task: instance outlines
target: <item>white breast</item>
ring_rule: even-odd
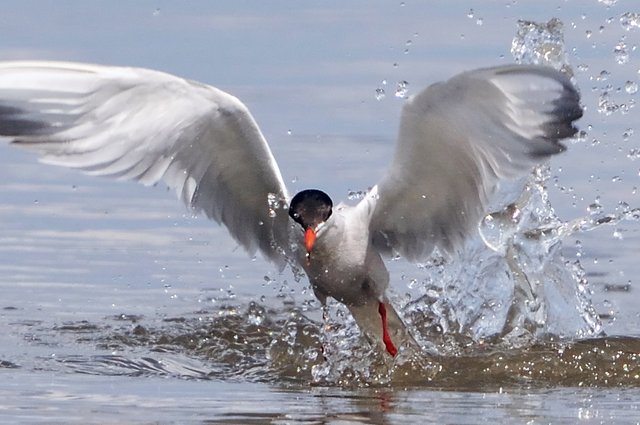
[[[330,218],[318,231],[318,238],[310,256],[306,258],[300,258],[300,263],[304,268],[317,294],[332,297],[347,304],[360,304],[373,295],[378,298],[383,294],[388,284],[388,273],[378,253],[372,250],[369,234],[369,214],[361,208],[339,205]]]

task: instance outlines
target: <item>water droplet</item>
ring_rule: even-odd
[[[476,21],[476,25],[481,26],[483,25],[483,18],[478,18]]]
[[[586,37],[587,39],[591,38],[593,32],[591,30],[587,30],[585,31]]]
[[[273,193],[268,193],[267,198],[269,210],[268,214],[270,218],[276,217],[278,210],[284,208],[285,204],[286,204],[277,194]]]
[[[617,0],[598,0],[598,2],[608,7],[610,7],[616,4],[617,2]]]
[[[638,83],[634,82],[629,80],[629,81],[626,82],[624,87],[625,91],[629,94],[636,94],[638,91]]]
[[[623,39],[621,39],[616,45],[614,48],[614,55],[615,59],[618,64],[625,64],[629,62],[629,54],[627,50],[627,45]]]
[[[602,210],[602,206],[600,202],[600,198],[596,196],[596,198],[592,204],[591,204],[587,207],[587,211],[592,215],[594,215],[598,213]]]
[[[631,148],[633,149],[630,149],[627,155],[628,158],[632,160],[635,160],[640,159],[640,149],[636,148]]]
[[[433,288],[426,290],[426,296],[432,299],[432,300],[436,300],[440,297],[440,293],[434,289]]]
[[[375,96],[376,100],[380,101],[384,99],[386,95],[385,92],[386,91],[382,88],[377,88],[375,91]]]
[[[153,16],[159,16],[161,11],[161,9],[160,8],[156,8],[153,12]]]
[[[290,129],[287,130],[287,135],[291,136],[292,134],[292,130]]]
[[[599,96],[598,103],[598,112],[607,116],[612,114],[620,109],[620,105],[616,104],[613,100],[610,99],[608,92],[604,92]]]
[[[624,141],[626,142],[633,136],[634,132],[635,131],[631,128],[627,128],[623,133],[623,135],[622,136]]]
[[[395,96],[399,98],[405,98],[407,97],[408,89],[408,82],[404,80],[397,82]]]
[[[588,134],[585,130],[580,130],[574,137],[575,142],[578,143],[582,143],[586,142]]]
[[[359,200],[364,198],[366,194],[366,192],[364,191],[355,191],[349,190],[347,194],[348,199],[351,200]]]
[[[625,30],[628,31],[640,28],[640,13],[634,12],[625,12],[620,17],[620,23]]]
[[[625,115],[629,113],[631,109],[635,106],[635,101],[634,99],[630,99],[627,103],[621,103],[619,106],[619,107],[621,114]]]
[[[251,301],[247,314],[247,320],[249,324],[258,326],[262,324],[266,317],[266,313],[265,309],[256,303]]]

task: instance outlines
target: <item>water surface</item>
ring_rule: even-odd
[[[0,52],[1,59],[56,59],[151,67],[206,82],[234,93],[249,105],[272,147],[291,191],[319,186],[339,200],[378,181],[391,154],[402,99],[395,96],[398,82],[407,81],[408,94],[462,70],[512,61],[510,50],[518,18],[545,22],[555,15],[564,22],[565,45],[584,99],[583,137],[569,143],[569,151],[551,162],[545,186],[554,210],[556,230],[564,223],[583,220],[577,231],[565,236],[540,237],[528,250],[545,259],[540,288],[548,310],[516,324],[527,329],[532,339],[508,331],[509,338],[491,338],[492,329],[504,323],[505,306],[487,309],[480,296],[497,287],[493,300],[513,294],[488,279],[474,292],[442,292],[461,270],[470,273],[463,261],[419,267],[400,261],[390,262],[394,300],[403,310],[424,350],[404,350],[395,362],[371,349],[339,306],[332,305],[328,330],[307,284],[287,271],[282,275],[260,258],[249,258],[220,227],[189,214],[166,190],[91,178],[75,172],[37,164],[32,156],[0,143],[0,422],[16,423],[636,423],[639,375],[638,240],[638,176],[637,95],[629,83],[638,82],[637,27],[624,28],[619,18],[630,9],[623,3],[547,1],[521,4],[378,2],[327,3],[243,2],[142,3],[117,8],[109,3],[65,1],[48,4],[28,2],[3,7]],[[599,319],[598,329],[584,317]],[[468,264],[478,257],[470,250]]]

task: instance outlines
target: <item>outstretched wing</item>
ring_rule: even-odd
[[[0,62],[0,136],[8,137],[16,145],[36,151],[43,162],[80,169],[89,174],[136,180],[150,186],[162,180],[190,207],[225,226],[236,240],[251,253],[260,250],[270,260],[282,264],[288,236],[288,215],[284,207],[288,198],[285,186],[276,162],[261,132],[245,105],[236,98],[215,88],[152,70],[57,62]]]
[[[436,246],[447,252],[452,252],[461,245],[468,234],[475,231],[486,209],[489,196],[501,179],[510,179],[525,175],[536,164],[565,149],[559,140],[572,136],[577,131],[572,122],[582,116],[578,93],[566,76],[547,67],[512,65],[466,72],[443,83],[434,84],[408,100],[403,109],[395,156],[386,175],[376,188],[375,196],[365,198],[364,202],[375,203],[370,228],[376,246],[383,252],[395,251],[413,261],[419,261],[428,256]]]

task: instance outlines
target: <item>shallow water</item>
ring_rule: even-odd
[[[422,348],[405,347],[394,361],[370,348],[340,306],[331,305],[329,323],[322,322],[320,309],[307,286],[288,271],[281,275],[260,258],[249,259],[218,226],[191,216],[165,190],[90,178],[71,171],[41,166],[28,154],[0,145],[0,423],[637,423],[640,370],[640,311],[637,292],[639,232],[637,186],[637,94],[627,90],[627,81],[638,82],[637,29],[625,29],[619,19],[626,10],[623,4],[548,2],[487,6],[482,2],[424,6],[412,3],[291,6],[288,2],[272,2],[269,7],[223,2],[184,5],[92,6],[69,1],[52,7],[24,2],[5,8],[0,33],[0,59],[49,58],[135,65],[157,68],[220,86],[246,100],[270,142],[291,190],[321,185],[338,200],[377,181],[390,154],[401,100],[394,95],[397,82],[408,80],[409,95],[422,86],[462,70],[509,61],[517,19],[547,21],[553,13],[564,21],[566,49],[585,101],[584,136],[569,143],[569,151],[551,162],[546,186],[553,211],[540,198],[527,205],[537,219],[522,222],[511,243],[525,254],[515,266],[489,251],[469,251],[462,260],[418,266],[391,260],[393,296]],[[507,307],[519,287],[515,279],[499,277],[504,270],[529,276],[535,297],[519,299],[520,315],[509,316]],[[628,46],[628,62],[620,52],[621,40]],[[376,89],[385,89],[386,97],[376,101]]]
[[[247,385],[233,382],[179,381],[172,383],[168,391],[166,380],[155,378],[124,381],[104,376],[87,376],[80,382],[68,382],[68,376],[63,376],[42,389],[42,378],[26,373],[16,391],[3,394],[5,406],[15,408],[14,421],[33,423],[121,423],[125,411],[128,423],[197,423],[220,424],[357,423],[372,424],[408,423],[417,422],[431,424],[449,423],[464,424],[489,423],[633,423],[637,421],[636,392],[626,389],[602,389],[597,392],[586,389],[572,389],[568,398],[569,390],[562,388],[538,389],[512,389],[487,393],[439,391],[421,388],[396,390],[382,389],[368,389],[346,390],[337,388],[305,387],[279,388],[262,384]],[[24,397],[38,402],[39,409],[35,410],[24,404]],[[64,390],[65,386],[73,386],[78,391],[70,394]],[[25,391],[25,384],[32,386],[33,390]]]
[[[311,385],[311,370],[299,370],[307,364],[298,353],[292,355],[271,342],[287,325],[283,321],[254,325],[255,313],[247,312],[202,321],[203,313],[182,315],[178,318],[105,317],[96,321],[66,322],[49,326],[46,321],[12,322],[10,316],[24,317],[21,313],[4,310],[3,317],[11,323],[2,327],[22,339],[21,346],[2,363],[3,382],[0,388],[3,407],[0,416],[10,423],[177,423],[400,423],[410,421],[429,423],[499,423],[512,421],[538,423],[610,422],[621,423],[637,420],[638,357],[640,343],[637,338],[603,338],[568,344],[548,343],[520,350],[495,351],[489,347],[453,357],[426,357],[402,358],[400,366],[369,364],[368,372],[375,368],[385,378],[391,375],[391,381],[380,385],[358,382],[357,373],[345,372],[341,381]],[[318,349],[318,325],[308,327],[308,338],[297,347]],[[299,320],[301,328],[310,323],[305,320]],[[216,316],[214,311],[203,317]]]

